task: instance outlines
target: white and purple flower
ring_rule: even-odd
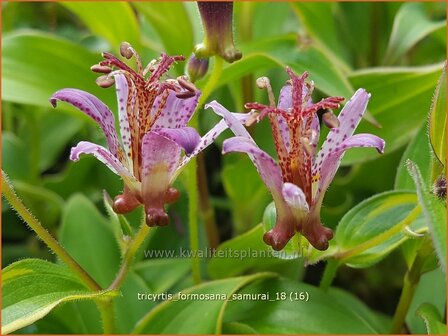
[[[276,149],[278,156],[278,164],[265,152],[258,147],[241,122],[216,101],[207,105],[224,119],[236,136],[224,141],[222,153],[241,152],[248,154],[273,197],[277,215],[275,227],[264,235],[263,240],[275,250],[281,250],[297,232],[303,235],[316,249],[326,250],[333,235],[332,230],[323,226],[320,219],[320,211],[325,193],[334,177],[346,150],[355,147],[375,147],[380,153],[384,152],[385,143],[383,139],[371,134],[353,134],[365,111],[370,95],[363,89],[359,89],[344,107],[337,118],[331,110],[338,107],[343,98],[339,97],[326,98],[315,104],[310,100],[314,85],[306,81],[307,73],[299,77],[287,68],[290,79],[281,91],[277,107],[275,105],[274,96],[268,80],[265,76],[257,81],[258,86],[268,90],[270,106],[254,103],[250,103],[245,106],[253,110],[251,117],[246,121],[246,125],[260,121],[263,117],[268,116],[271,124]],[[320,124],[317,114],[318,110],[325,110],[322,120],[329,127],[330,131],[320,151],[316,153],[320,130]]]
[[[120,139],[115,126],[114,115],[106,105],[90,93],[70,88],[57,91],[49,100],[55,108],[57,101],[64,101],[79,109],[97,122],[104,132],[108,148],[90,142],[82,141],[71,150],[70,160],[77,161],[81,154],[91,154],[115,173],[121,176],[124,182],[123,194],[116,196],[113,204],[114,212],[125,213],[132,211],[141,204],[145,206],[146,222],[149,226],[160,226],[168,224],[169,219],[165,211],[164,206],[177,200],[179,193],[172,185],[182,168],[195,156],[214,141],[214,139],[228,127],[224,121],[220,122],[201,138],[195,129],[186,126],[197,107],[200,91],[184,77],[162,80],[163,76],[174,62],[185,59],[181,56],[170,57],[163,53],[158,60],[151,61],[146,68],[142,67],[140,57],[128,43],[124,42],[121,46],[121,55],[126,58],[135,57],[138,70],[136,71],[114,56],[108,53],[103,54],[104,60],[91,68],[93,71],[106,74],[97,79],[98,86],[107,87],[116,84],[120,130]],[[248,117],[243,114],[235,114],[233,117],[244,122]]]

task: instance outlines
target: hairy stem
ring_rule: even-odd
[[[2,193],[5,198],[10,204],[11,206],[26,223],[38,236],[60,259],[72,269],[89,288],[95,291],[101,290],[101,288],[97,282],[82,268],[59,243],[42,225],[31,213],[25,206],[16,194],[6,174],[2,169]]]
[[[409,270],[406,272],[403,283],[403,288],[400,297],[399,302],[394,315],[392,323],[391,334],[397,334],[401,333],[405,322],[405,319],[413,298],[422,273],[423,266],[428,257],[434,251],[429,241],[425,241],[419,250]]]
[[[329,290],[328,289],[331,285],[336,275],[338,269],[340,265],[339,261],[335,259],[328,259],[327,262],[322,278],[320,282],[319,287],[325,291]]]
[[[405,219],[404,219],[398,224],[388,230],[361,244],[349,250],[340,252],[334,256],[336,258],[342,260],[342,261],[349,258],[359,254],[373,247],[382,243],[401,231],[407,226],[411,224],[421,213],[421,208],[418,204],[408,215]]]
[[[97,304],[100,313],[103,326],[103,333],[106,335],[114,334],[116,332],[115,329],[115,321],[114,308],[112,299],[108,299],[105,301],[98,301]]]

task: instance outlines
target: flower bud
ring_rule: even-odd
[[[198,2],[198,6],[204,28],[205,36],[203,42],[195,47],[195,55],[200,58],[205,58],[216,55],[220,56],[228,62],[231,63],[242,58],[242,53],[234,47],[232,26],[233,16],[233,2],[200,2]]]
[[[188,61],[186,69],[187,74],[191,82],[194,82],[204,77],[208,70],[209,64],[209,59],[207,58],[197,58],[193,53],[192,55]]]

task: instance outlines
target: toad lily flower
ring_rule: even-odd
[[[380,137],[369,134],[352,134],[359,123],[366,108],[370,95],[363,89],[359,89],[344,107],[338,118],[329,110],[323,114],[323,121],[331,129],[320,151],[316,153],[320,129],[317,111],[337,108],[343,98],[337,97],[326,98],[314,105],[311,100],[312,83],[306,83],[307,73],[299,77],[287,68],[290,79],[282,89],[277,107],[275,105],[273,93],[267,78],[262,78],[257,81],[258,86],[268,90],[270,106],[250,102],[246,107],[255,110],[245,125],[260,121],[263,117],[268,116],[272,127],[274,141],[279,161],[278,165],[269,155],[259,148],[241,123],[236,120],[227,110],[216,102],[209,104],[217,114],[222,116],[236,136],[225,141],[223,145],[223,153],[236,152],[247,153],[273,197],[277,213],[276,224],[273,229],[265,233],[263,238],[265,243],[280,251],[297,232],[303,235],[316,249],[326,250],[333,235],[332,231],[321,224],[320,211],[325,193],[335,175],[345,151],[353,147],[373,147],[383,154],[385,143]]]
[[[141,204],[145,206],[146,222],[149,226],[160,226],[168,224],[168,218],[163,205],[175,202],[179,195],[178,191],[171,186],[183,167],[187,164],[189,160],[214,141],[217,136],[228,127],[222,120],[202,138],[193,128],[186,126],[197,106],[200,91],[184,78],[161,80],[162,76],[167,72],[173,63],[184,58],[179,56],[172,57],[162,54],[160,58],[151,62],[143,69],[139,56],[129,44],[123,43],[121,47],[121,55],[127,58],[135,57],[139,71],[134,70],[113,55],[107,53],[103,54],[104,60],[91,68],[94,72],[107,73],[97,80],[98,85],[105,87],[111,86],[115,81],[116,87],[121,140],[118,137],[113,114],[107,106],[92,94],[76,89],[63,89],[55,93],[49,100],[55,108],[57,101],[64,101],[76,107],[97,122],[105,133],[108,149],[93,143],[82,141],[71,150],[70,160],[77,161],[81,154],[91,154],[115,173],[121,176],[124,182],[124,191],[114,199],[113,208],[116,213],[128,213]],[[239,120],[246,120],[241,116],[235,116]]]

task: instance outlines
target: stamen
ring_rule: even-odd
[[[112,68],[108,66],[104,66],[99,64],[96,64],[90,67],[91,71],[98,73],[100,73],[109,74],[112,70]]]
[[[337,118],[331,109],[328,109],[324,114],[323,112],[322,119],[323,123],[329,128],[338,128],[340,125],[339,119]]]
[[[181,87],[189,91],[193,92],[197,91],[197,89],[194,84],[189,81],[183,76],[179,76],[177,79],[178,82]]]
[[[127,59],[131,59],[134,54],[134,52],[130,43],[126,42],[122,42],[120,45],[120,52],[121,56],[125,57]]]
[[[254,110],[249,111],[250,115],[248,119],[246,120],[245,125],[246,127],[250,127],[251,126],[257,122],[258,122],[259,112],[258,112]]]
[[[301,142],[307,154],[311,156],[313,152],[313,148],[312,147],[309,139],[305,137],[301,137]]]
[[[272,87],[271,87],[269,78],[265,77],[261,77],[256,80],[256,84],[258,88],[267,90],[269,102],[271,107],[275,107],[275,97],[273,93]]]
[[[115,84],[115,81],[113,77],[106,75],[105,75],[98,77],[96,80],[96,84],[101,87],[103,88],[107,88]]]

